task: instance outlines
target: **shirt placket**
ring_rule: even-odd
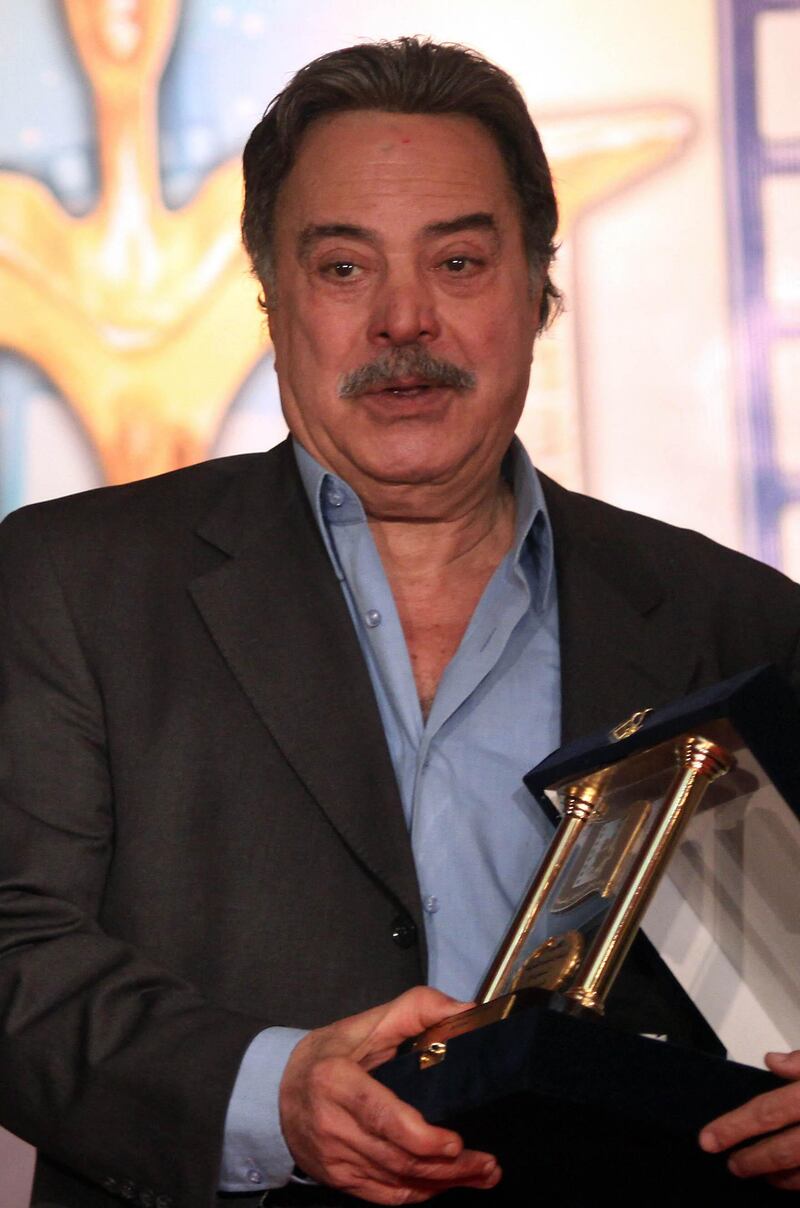
[[[458,724],[458,711],[479,685],[495,668],[515,627],[530,604],[530,588],[512,552],[497,570],[473,617],[456,654],[444,674],[420,742],[415,773],[411,812],[411,838],[417,869],[425,868],[420,887],[432,967],[436,968],[438,957],[437,917],[444,902],[439,886],[445,883],[444,866],[453,860],[449,837],[454,809],[459,810],[458,790],[453,788],[448,761],[443,755],[442,744],[447,742],[448,731]]]

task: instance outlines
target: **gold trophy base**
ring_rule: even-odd
[[[543,1008],[577,1017],[596,1019],[602,1015],[601,1011],[589,1008],[559,992],[533,987],[525,987],[478,1005],[471,1009],[444,1019],[401,1047],[400,1052],[410,1051],[419,1053],[419,1069],[426,1069],[439,1064],[445,1059],[448,1041],[458,1036],[506,1019],[520,1011],[535,1007]]]

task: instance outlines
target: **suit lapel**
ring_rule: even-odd
[[[399,795],[370,679],[339,583],[331,567],[298,476],[288,442],[256,462],[256,469],[233,482],[227,495],[199,529],[200,535],[229,556],[221,565],[191,583],[192,595],[216,644],[281,751],[356,858],[419,921],[419,895],[410,844]]]
[[[541,475],[554,536],[559,606],[562,686],[562,743],[606,727],[610,728],[639,709],[666,702],[688,691],[697,663],[696,642],[676,615],[653,548],[644,548],[634,528],[637,518],[567,491]]]

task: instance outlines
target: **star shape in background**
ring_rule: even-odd
[[[164,204],[160,181],[157,104],[159,83],[173,42],[179,0],[65,0],[73,42],[90,82],[94,97],[101,189],[94,209],[79,218],[69,214],[40,180],[17,172],[0,172],[0,290],[6,302],[0,317],[0,342],[39,365],[75,412],[96,449],[108,482],[128,481],[201,460],[209,450],[237,390],[270,344],[239,234],[242,184],[240,160],[232,158],[210,172],[194,198],[174,211]],[[587,210],[680,154],[693,129],[690,116],[676,106],[662,105],[554,117],[540,124],[557,183],[563,240]],[[557,363],[570,353],[554,343],[545,355],[550,377],[563,378]]]

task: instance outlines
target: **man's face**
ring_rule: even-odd
[[[319,461],[349,482],[376,514],[402,513],[409,502],[445,496],[463,497],[495,477],[525,401],[539,308],[539,291],[531,289],[517,201],[497,147],[480,122],[461,116],[403,115],[360,110],[320,119],[309,128],[278,198],[275,235],[275,304],[269,315],[283,408],[290,430]]]

